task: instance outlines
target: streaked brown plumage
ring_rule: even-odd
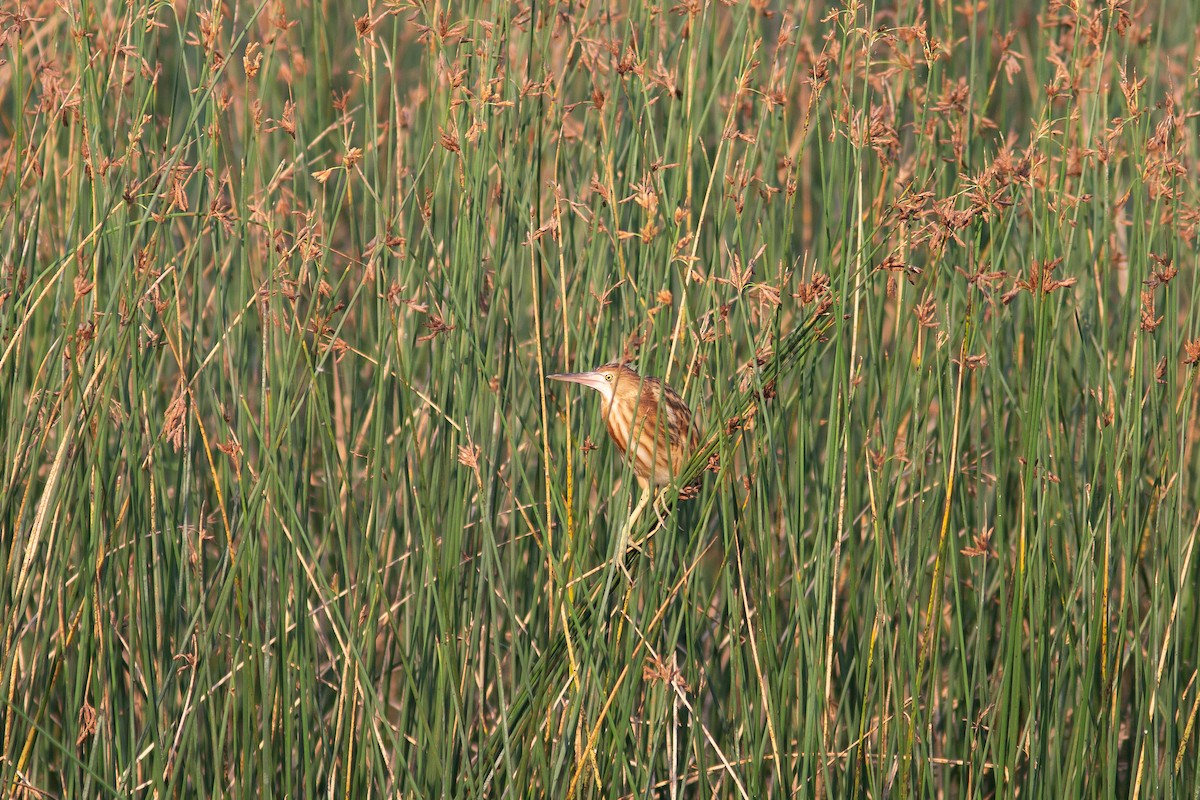
[[[614,362],[589,372],[548,375],[550,379],[580,384],[597,390],[602,396],[601,408],[610,436],[622,453],[626,454],[631,445],[634,449],[632,463],[635,474],[644,490],[666,485],[679,473],[698,443],[698,433],[691,410],[677,393],[659,379],[641,376],[627,365]]]

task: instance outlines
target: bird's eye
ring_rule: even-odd
[[[605,377],[606,381],[611,382],[612,380],[612,375],[610,374],[606,374]]]

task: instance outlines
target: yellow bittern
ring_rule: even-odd
[[[625,528],[625,536],[657,487],[667,485],[681,470],[698,444],[698,430],[691,411],[679,394],[657,378],[643,377],[623,363],[614,362],[589,372],[548,375],[549,379],[580,384],[597,390],[602,396],[601,409],[611,438],[623,455],[628,455],[632,447],[632,466],[644,493]]]

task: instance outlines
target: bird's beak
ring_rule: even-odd
[[[547,376],[548,379],[578,384],[587,386],[603,393],[608,384],[603,374],[595,371],[589,372],[553,374]]]

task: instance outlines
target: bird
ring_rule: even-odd
[[[548,379],[584,385],[601,393],[601,410],[611,439],[624,456],[633,448],[633,469],[642,489],[666,486],[680,472],[697,445],[698,433],[691,409],[677,392],[657,378],[641,376],[625,363],[611,362],[589,372],[550,374]]]
[[[547,379],[586,386],[600,392],[602,413],[610,437],[623,456],[628,457],[632,448],[632,467],[642,490],[641,500],[631,513],[622,534],[622,542],[626,541],[634,522],[659,488],[669,485],[679,474],[699,444],[699,432],[691,409],[677,392],[657,378],[642,376],[624,362],[611,362],[589,372],[550,374]]]

